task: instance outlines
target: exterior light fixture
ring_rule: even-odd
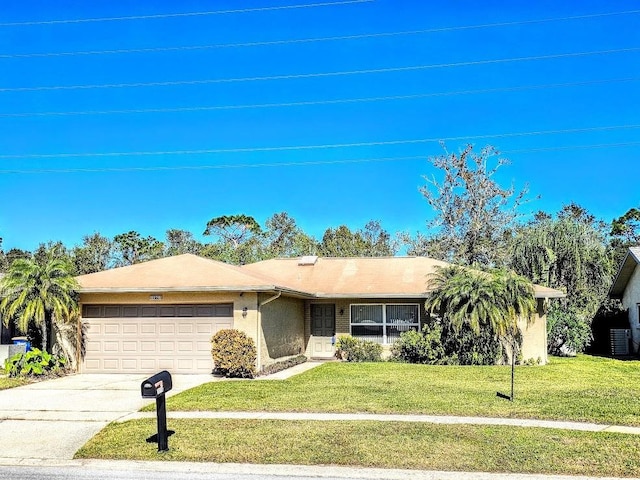
[[[248,309],[249,308],[245,306],[246,307],[243,307],[242,311],[242,315],[245,319],[247,317]]]

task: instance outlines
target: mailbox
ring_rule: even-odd
[[[141,390],[142,398],[157,398],[172,390],[172,379],[170,373],[165,370],[156,374],[141,383]]]
[[[141,383],[141,392],[142,398],[152,398],[156,400],[157,428],[157,433],[146,439],[147,443],[158,443],[158,452],[164,452],[169,450],[168,443],[168,437],[176,432],[167,429],[165,393],[169,392],[172,388],[172,379],[170,373],[165,370],[156,374]]]

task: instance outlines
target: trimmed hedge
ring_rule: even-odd
[[[363,340],[360,340],[350,336],[340,336],[336,343],[336,358],[349,362],[378,362],[382,361],[382,346],[375,342]]]
[[[212,355],[215,367],[215,372],[231,378],[253,378],[256,374],[255,366],[257,356],[255,342],[243,332],[233,329],[223,329],[216,333],[212,338]]]
[[[273,374],[303,363],[307,362],[307,357],[303,355],[299,355],[294,357],[268,365],[262,368],[259,375],[268,375]]]

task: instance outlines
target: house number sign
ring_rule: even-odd
[[[150,300],[162,300],[162,295],[150,295]]]

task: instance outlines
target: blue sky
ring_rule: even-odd
[[[574,201],[608,221],[639,205],[640,101],[640,4],[636,1],[541,2],[376,0],[320,2],[294,0],[107,2],[5,0],[0,17],[0,230],[4,248],[34,249],[41,241],[61,240],[71,247],[93,231],[109,236],[132,230],[162,239],[167,228],[182,228],[200,234],[209,218],[243,212],[262,222],[275,212],[287,211],[305,231],[319,237],[326,228],[345,224],[355,229],[376,218],[389,231],[424,231],[433,213],[419,193],[423,175],[433,175],[426,158],[442,152],[436,140],[446,138],[449,150],[458,150],[467,142],[496,145],[512,163],[498,174],[502,184],[529,185],[532,196],[542,196],[525,208],[553,212]],[[216,11],[205,15],[128,19],[122,17]],[[111,21],[54,22],[50,21],[116,17]],[[233,46],[166,50],[170,47],[213,46],[223,44]],[[160,109],[192,109],[185,111],[148,111]]]

